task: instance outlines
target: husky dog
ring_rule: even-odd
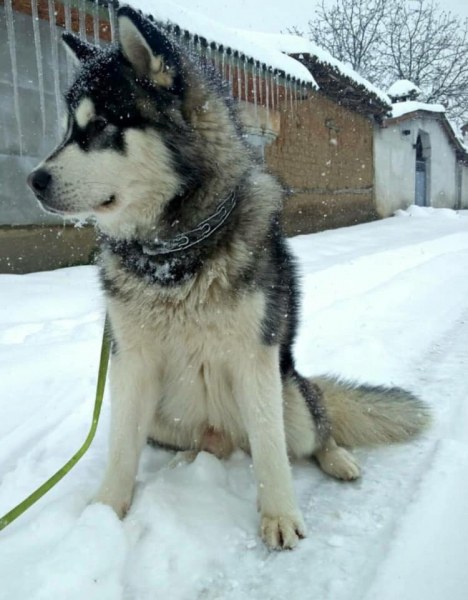
[[[403,441],[425,429],[429,421],[428,409],[411,394],[400,389],[349,385],[330,378],[306,379],[295,370],[293,355],[298,316],[298,288],[295,266],[279,224],[283,193],[278,183],[252,155],[244,139],[236,111],[216,74],[182,49],[166,30],[127,6],[118,10],[119,43],[103,50],[64,33],[64,42],[81,67],[66,96],[68,115],[66,135],[60,145],[29,175],[29,183],[45,210],[64,215],[94,217],[100,232],[100,271],[111,324],[113,348],[111,371],[112,418],[108,466],[96,500],[110,505],[121,518],[130,507],[140,454],[148,439],[178,450],[177,460],[191,460],[203,449],[225,458],[235,447],[251,453],[257,482],[262,537],[269,548],[293,548],[305,534],[304,523],[295,498],[289,458],[314,457],[324,472],[342,480],[353,480],[361,474],[355,459],[343,446]]]

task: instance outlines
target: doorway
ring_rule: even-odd
[[[427,206],[431,203],[429,201],[428,186],[429,158],[429,135],[424,133],[419,133],[417,138],[416,147],[415,183],[415,204],[419,206]]]

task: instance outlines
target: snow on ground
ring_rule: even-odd
[[[224,463],[203,452],[192,465],[166,469],[171,453],[147,447],[142,458],[134,504],[123,523],[105,506],[88,504],[104,468],[110,404],[107,396],[96,440],[77,467],[37,505],[0,534],[0,600],[146,600],[239,599],[395,600],[464,600],[468,586],[466,497],[468,492],[468,346],[468,213],[412,209],[393,219],[293,239],[291,243],[300,260],[304,288],[303,319],[295,354],[303,374],[333,372],[360,380],[406,386],[434,406],[435,426],[425,438],[400,446],[354,451],[363,465],[363,478],[355,483],[336,482],[305,461],[294,466],[295,485],[308,528],[308,536],[294,552],[267,552],[257,536],[258,519],[251,460],[240,452]],[[20,276],[0,275],[0,515],[7,511],[60,467],[79,448],[90,426],[104,307],[93,266]]]

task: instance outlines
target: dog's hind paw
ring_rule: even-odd
[[[261,523],[261,535],[264,542],[270,549],[274,550],[293,549],[301,539],[305,537],[305,527],[301,515],[283,515],[281,516],[263,516]]]
[[[321,451],[316,454],[317,461],[324,472],[338,479],[349,481],[359,478],[361,473],[360,468],[356,460],[351,453],[341,447],[337,446],[330,451],[326,450]]]

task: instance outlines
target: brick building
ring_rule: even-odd
[[[326,59],[309,44],[305,50],[297,48],[298,38],[279,36],[282,40],[295,39],[293,48],[276,48],[261,34],[233,32],[227,28],[206,26],[202,18],[177,13],[177,20],[169,14],[161,16],[172,32],[204,61],[210,61],[230,83],[231,93],[243,106],[244,121],[251,143],[259,148],[268,167],[279,176],[288,193],[283,216],[286,232],[291,235],[351,224],[377,218],[374,194],[373,123],[389,110],[386,102],[330,57]],[[2,94],[6,101],[0,107],[0,128],[6,132],[0,143],[0,166],[8,175],[8,185],[3,185],[0,213],[0,272],[22,272],[86,262],[93,249],[94,232],[91,227],[76,229],[40,212],[25,184],[25,176],[58,138],[57,123],[60,110],[60,92],[64,90],[71,75],[55,26],[74,31],[96,43],[108,43],[114,36],[116,3],[112,0],[87,1],[15,0],[0,0],[0,32],[2,56]],[[9,14],[14,13],[14,26],[8,24]],[[51,4],[54,11],[54,19],[49,19]],[[38,57],[38,38],[43,50]],[[40,115],[37,109],[42,103],[45,107]]]

